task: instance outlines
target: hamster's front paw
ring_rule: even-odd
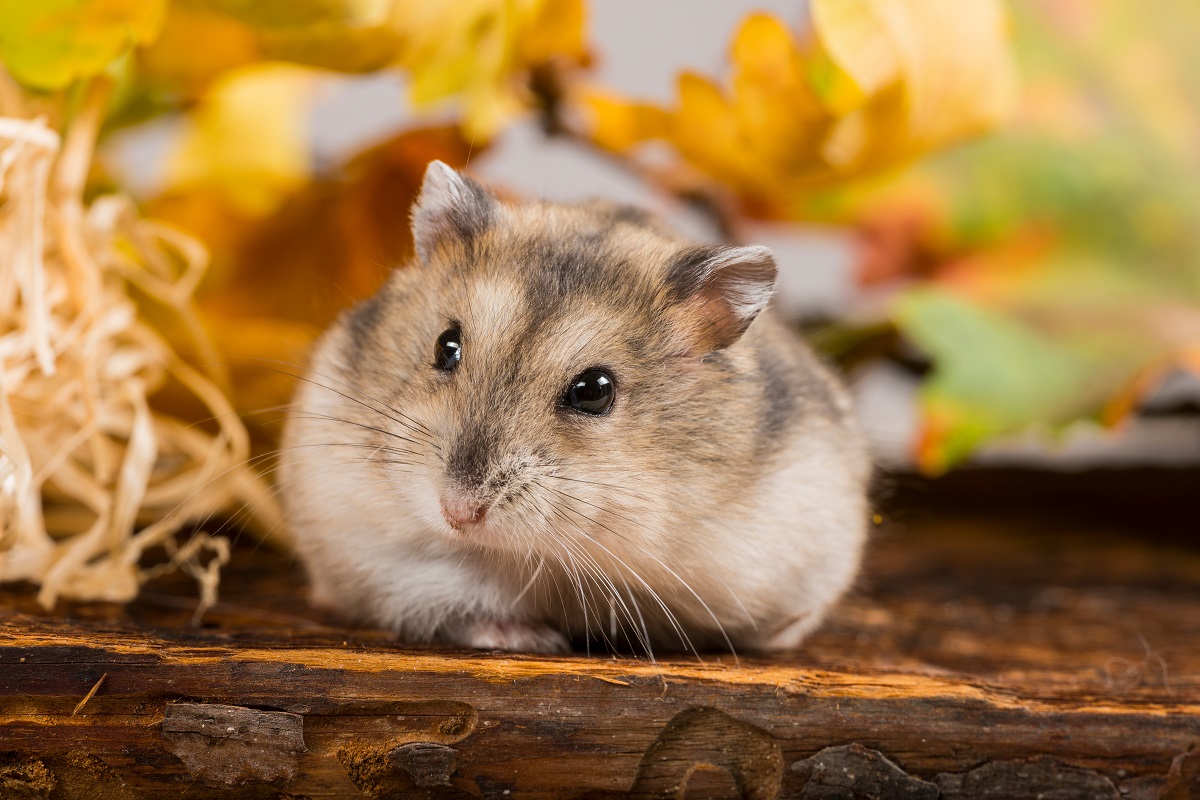
[[[788,619],[771,631],[765,632],[762,639],[754,644],[751,649],[757,650],[761,652],[771,652],[790,651],[798,649],[801,644],[821,619],[806,610]]]
[[[544,624],[513,621],[480,620],[467,623],[453,637],[456,642],[471,647],[484,650],[500,650],[539,653],[569,653],[571,648],[565,636],[560,632]]]

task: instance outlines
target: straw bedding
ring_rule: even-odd
[[[202,610],[215,600],[220,568],[229,558],[229,538],[198,524],[222,512],[255,516],[264,530],[277,526],[278,514],[268,488],[248,466],[248,435],[222,389],[217,360],[197,321],[191,298],[207,262],[204,247],[182,232],[141,217],[128,197],[109,195],[83,201],[97,131],[108,92],[102,79],[90,87],[62,137],[45,119],[34,118],[9,95],[0,102],[0,582],[23,580],[39,585],[39,601],[49,608],[60,598],[124,602],[133,599],[147,578],[181,568],[199,581]],[[172,349],[163,331],[185,331],[203,369],[190,366]],[[188,420],[164,411],[163,390],[169,388],[173,407],[204,409]]]

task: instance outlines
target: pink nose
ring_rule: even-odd
[[[487,504],[481,504],[475,501],[468,500],[454,499],[443,497],[441,501],[441,507],[444,518],[451,527],[458,530],[474,525],[482,524],[485,518],[487,510]]]

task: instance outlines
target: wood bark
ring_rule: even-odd
[[[800,653],[767,658],[716,653],[651,661],[606,653],[552,658],[396,646],[377,631],[350,629],[304,606],[302,578],[285,557],[246,548],[237,550],[218,604],[199,629],[187,625],[192,605],[188,584],[168,579],[130,607],[77,606],[41,612],[27,587],[0,591],[0,798],[134,798],[684,797],[1159,798],[1200,798],[1200,554],[1183,546],[1140,539],[1092,525],[1084,531],[1042,521],[941,516],[878,533],[860,585]]]

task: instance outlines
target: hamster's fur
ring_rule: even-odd
[[[437,640],[491,650],[564,651],[569,639],[589,638],[644,650],[793,648],[813,629],[855,576],[865,535],[868,458],[840,383],[767,307],[777,272],[767,248],[694,245],[636,209],[603,203],[508,203],[440,162],[432,163],[411,219],[417,256],[373,297],[345,313],[319,342],[286,427],[280,477],[288,518],[317,602],[354,619],[387,627],[407,642]],[[589,367],[605,369],[616,385],[612,406],[602,417],[581,413],[563,402],[568,385]],[[461,359],[451,371],[435,365],[435,342],[457,328]]]

